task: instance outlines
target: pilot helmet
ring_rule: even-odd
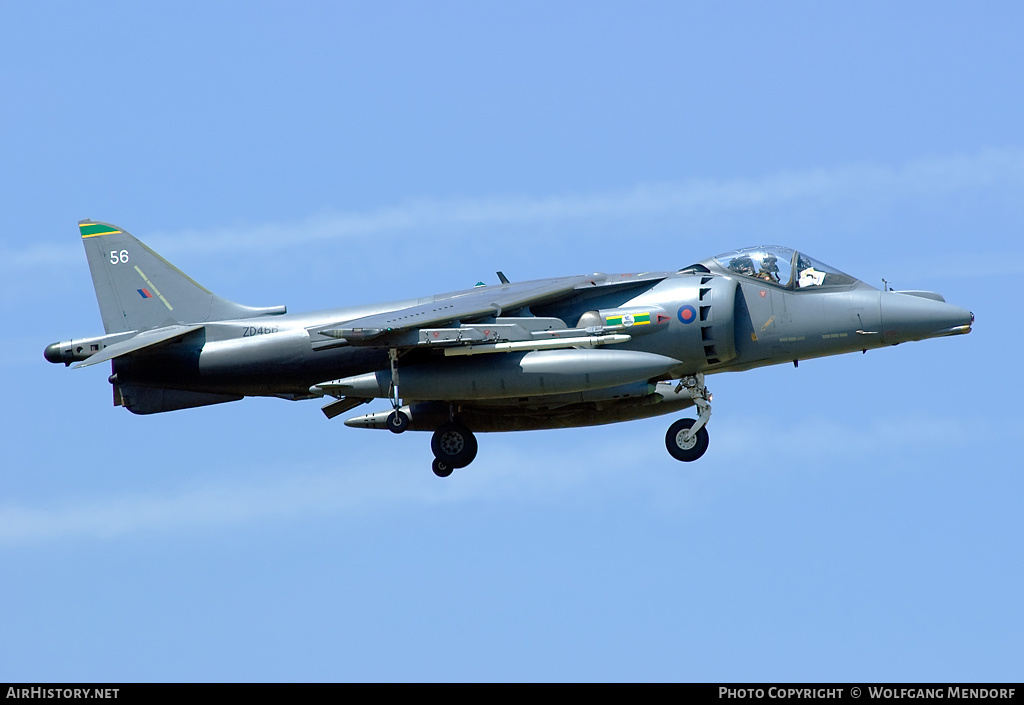
[[[779,270],[777,263],[777,257],[770,252],[765,254],[762,260],[762,270],[778,274]]]
[[[749,255],[743,255],[733,259],[728,266],[730,270],[743,275],[754,275],[755,273],[753,262]]]

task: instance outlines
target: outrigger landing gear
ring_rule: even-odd
[[[688,390],[700,414],[696,420],[687,418],[681,419],[671,425],[666,434],[666,446],[669,453],[677,460],[689,462],[699,459],[707,450],[709,443],[709,438],[706,425],[711,415],[710,394],[704,384],[704,375],[698,372],[696,375],[684,377],[676,388],[676,393],[681,392],[684,388]]]
[[[410,424],[410,420],[406,414],[396,408],[387,418],[387,428],[394,433],[398,434],[407,430]]]
[[[400,410],[399,379],[397,364],[398,354],[398,350],[393,348],[389,350],[389,356],[392,378],[390,400],[393,407],[393,412],[387,417],[387,428],[392,432],[398,434],[407,430],[410,424],[410,419]]]
[[[448,477],[454,469],[468,466],[475,459],[478,449],[478,444],[474,434],[467,427],[455,421],[451,421],[439,427],[434,433],[431,440],[431,448],[435,457],[432,466],[433,472],[440,477]]]

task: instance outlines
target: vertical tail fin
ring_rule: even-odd
[[[285,313],[285,307],[254,308],[235,303],[215,295],[123,229],[107,223],[83,220],[79,225],[105,330],[109,333],[148,329],[175,323],[193,323]]]

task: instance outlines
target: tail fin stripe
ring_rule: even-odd
[[[155,295],[164,303],[168,310],[173,311],[173,308],[167,300],[151,282],[136,264],[134,268]]]

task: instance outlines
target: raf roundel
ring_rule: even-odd
[[[694,321],[696,317],[696,311],[692,305],[684,305],[679,310],[677,315],[680,321],[684,324],[688,324]]]

